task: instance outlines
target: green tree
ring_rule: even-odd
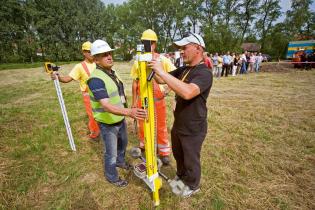
[[[159,41],[161,49],[161,51],[167,51],[167,50],[174,40],[177,34],[181,34],[183,33],[184,25],[185,13],[182,12],[184,9],[183,5],[180,0],[170,0],[168,4],[163,4],[161,0],[159,6],[158,10],[159,12],[156,20],[158,25],[160,26],[159,37],[160,41]],[[174,13],[174,9],[175,7],[175,11]]]
[[[116,8],[115,13],[117,15],[117,19],[115,23],[117,27],[113,33],[113,38],[115,41],[115,45],[120,48],[115,52],[116,56],[118,56],[122,55],[123,59],[126,60],[130,60],[135,52],[135,49],[138,42],[139,44],[140,36],[141,32],[144,30],[144,26],[142,25],[140,21],[137,21],[137,16],[135,15],[135,11],[133,11],[130,4],[123,3],[125,4],[121,5],[120,5]]]
[[[257,11],[259,0],[243,0],[238,6],[236,21],[236,25],[241,32],[240,39],[240,43],[242,43],[246,34],[249,33],[253,33],[252,28],[251,30],[251,25],[255,18],[256,13],[257,15],[258,9]]]
[[[277,58],[284,58],[287,50],[287,47],[288,43],[291,39],[290,35],[288,33],[287,25],[283,23],[278,23],[269,31],[271,32],[267,34],[265,38],[265,50],[264,52],[271,55],[272,57]]]
[[[289,26],[291,36],[297,38],[300,36],[306,35],[307,36],[313,33],[314,33],[311,29],[315,23],[310,21],[314,15],[314,12],[311,12],[310,7],[313,1],[311,0],[292,0],[291,3],[291,9],[286,12],[286,16],[285,23]]]
[[[256,23],[256,29],[258,33],[258,36],[262,37],[261,38],[261,46],[262,50],[265,50],[265,40],[266,36],[272,28],[272,24],[277,20],[281,13],[280,8],[281,10],[279,3],[281,2],[278,0],[263,0],[263,1],[260,6],[258,11],[260,15],[258,20]]]
[[[43,59],[56,61],[65,60],[76,60],[81,58],[80,47],[83,42],[89,40],[104,39],[116,49],[114,55],[127,60],[131,58],[136,46],[140,41],[141,32],[150,28],[156,32],[159,38],[158,50],[163,52],[171,50],[171,43],[176,39],[180,38],[188,31],[199,33],[203,35],[208,51],[238,51],[243,40],[252,41],[260,40],[264,51],[267,51],[274,55],[282,55],[283,44],[295,36],[304,36],[309,37],[314,36],[315,23],[315,14],[310,10],[311,0],[292,0],[292,9],[287,12],[284,23],[273,25],[280,14],[279,0],[168,0],[129,0],[120,5],[109,4],[105,6],[101,0],[49,0],[7,0],[2,3],[0,10],[0,22],[2,27],[0,31],[0,62],[31,62],[40,58],[35,55],[39,49],[44,55]],[[274,46],[281,48],[280,52],[273,50]],[[272,36],[277,37],[272,40]],[[274,40],[278,40],[277,44]]]
[[[205,5],[201,8],[202,16],[200,20],[203,26],[207,27],[211,30],[214,29],[216,23],[216,19],[220,11],[221,5],[219,0],[205,0],[203,4]]]
[[[227,27],[229,26],[231,21],[237,14],[237,10],[239,9],[241,2],[240,0],[223,0],[222,3],[222,9],[221,16]]]
[[[30,61],[25,58],[30,56],[31,58],[29,50],[25,49],[33,45],[33,39],[30,33],[30,29],[27,23],[27,17],[24,8],[26,3],[14,0],[9,0],[1,2],[0,13],[0,22],[1,26],[0,35],[0,42],[1,46],[0,51],[0,62],[19,62]]]
[[[183,7],[185,10],[187,21],[187,29],[185,30],[190,30],[195,33],[197,32],[198,24],[199,22],[200,24],[200,20],[202,17],[203,5],[203,0],[193,0],[195,1],[187,0],[183,0],[179,2]]]

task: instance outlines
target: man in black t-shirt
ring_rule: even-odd
[[[174,113],[174,123],[171,133],[173,154],[177,164],[177,169],[175,181],[181,180],[185,185],[179,195],[184,197],[188,197],[200,190],[199,184],[201,175],[200,156],[201,147],[207,133],[207,109],[206,104],[212,83],[212,74],[203,62],[203,54],[205,46],[203,39],[197,34],[190,33],[190,35],[175,43],[183,53],[184,62],[188,65],[179,68],[169,73],[163,71],[163,67],[159,61],[153,60],[149,65],[155,72],[155,79],[160,83],[166,83],[176,94],[176,107]]]

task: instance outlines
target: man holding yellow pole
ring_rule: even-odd
[[[167,130],[166,117],[166,105],[165,96],[167,91],[162,85],[158,85],[153,79],[153,87],[154,91],[153,93],[154,99],[154,103],[156,122],[157,148],[161,160],[164,165],[168,165],[170,161],[169,157],[171,150],[168,138]],[[167,58],[161,55],[156,52],[157,44],[158,39],[156,34],[153,30],[149,29],[143,32],[141,38],[142,41],[151,41],[151,49],[153,58],[161,60],[163,67],[164,71],[168,72],[176,69],[172,62]],[[138,75],[139,67],[139,62],[135,61],[132,67],[131,72],[131,76],[133,80],[132,89],[132,107],[141,107],[140,93],[139,82],[139,73]],[[140,141],[140,148],[144,150],[144,137],[143,122],[139,120],[138,125],[138,137]]]
[[[178,195],[184,197],[188,197],[200,191],[201,166],[200,161],[200,154],[203,142],[207,133],[207,100],[212,84],[212,74],[204,63],[203,55],[205,44],[201,36],[193,33],[189,33],[181,40],[174,43],[183,53],[183,57],[186,67],[179,68],[169,73],[165,72],[160,61],[154,59],[148,66],[152,68],[155,73],[155,79],[160,83],[166,83],[176,94],[176,107],[174,113],[174,122],[171,134],[173,154],[177,164],[177,170],[175,180],[182,181],[185,185]]]
[[[146,117],[146,111],[138,108],[128,108],[124,89],[124,85],[122,81],[115,70],[111,69],[114,65],[112,55],[113,50],[108,44],[108,43],[102,40],[97,40],[92,44],[91,51],[92,55],[96,64],[96,68],[91,75],[87,82],[89,89],[89,94],[91,98],[91,104],[94,118],[99,124],[104,144],[104,171],[106,179],[112,184],[118,187],[124,187],[128,185],[128,181],[119,177],[116,167],[118,167],[129,170],[130,166],[125,160],[125,153],[128,142],[126,121],[125,120],[125,115],[143,121]]]

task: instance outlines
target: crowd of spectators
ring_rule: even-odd
[[[248,52],[246,51],[241,54],[231,53],[229,51],[221,54],[216,52],[214,55],[207,52],[204,53],[204,61],[207,66],[212,70],[214,77],[219,78],[223,76],[228,77],[228,75],[235,76],[238,74],[245,74],[250,72],[254,72],[258,73],[260,69],[261,64],[263,60],[263,57],[261,53],[253,52]],[[182,52],[176,60],[175,58],[175,53],[168,53],[164,55],[169,58],[177,68],[186,65],[183,61]]]

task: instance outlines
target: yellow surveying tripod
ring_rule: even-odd
[[[160,187],[161,189],[162,181],[160,177],[159,178],[157,162],[156,144],[155,113],[154,106],[153,85],[152,80],[153,74],[152,69],[147,67],[147,62],[151,61],[153,56],[151,50],[151,41],[147,40],[143,40],[143,45],[137,45],[137,52],[138,70],[140,89],[140,95],[142,108],[146,109],[148,117],[144,121],[144,135],[146,167],[146,175],[143,179],[144,181],[149,187],[153,193],[153,201],[155,206],[160,205],[159,192]]]
[[[62,113],[68,137],[70,146],[73,151],[76,151],[76,147],[74,142],[72,132],[67,114],[67,112],[63,97],[60,85],[59,80],[57,77],[54,81],[54,83],[56,90],[58,98],[59,103],[61,108]],[[50,75],[54,73],[52,72],[56,72],[58,71],[60,67],[55,65],[55,64],[49,62],[45,62],[44,66],[45,68],[46,73]]]

